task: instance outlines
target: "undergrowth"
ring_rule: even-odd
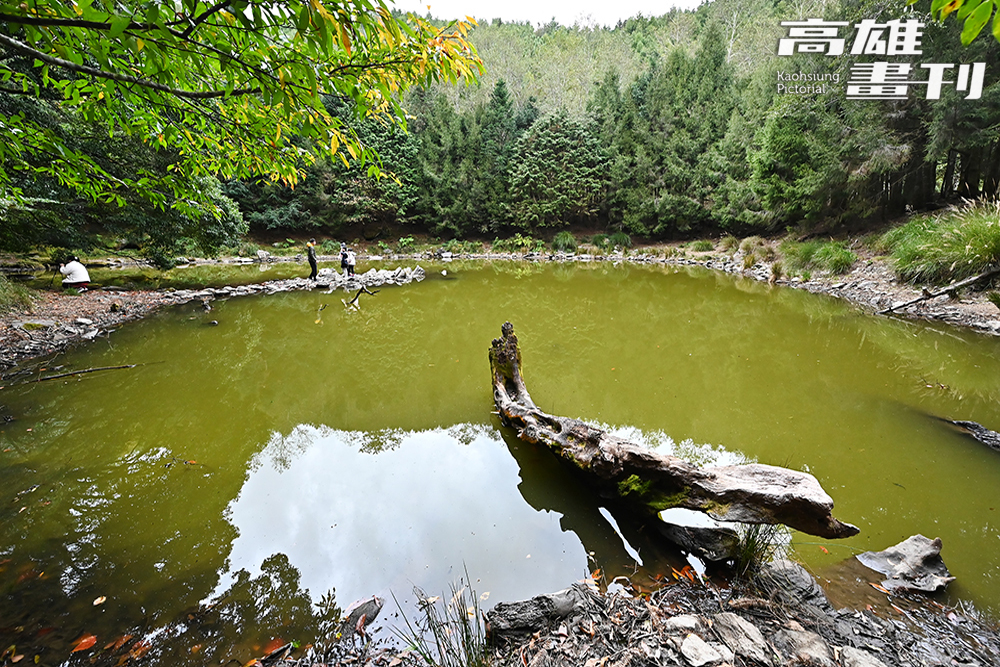
[[[890,254],[897,274],[900,279],[913,283],[945,284],[979,274],[1000,261],[1000,201],[989,203],[971,204],[934,215],[918,216],[901,226],[887,232],[878,239],[876,249]]]
[[[15,309],[22,309],[31,310],[33,306],[33,293],[29,288],[12,281],[4,275],[0,273],[0,312],[8,312]]]

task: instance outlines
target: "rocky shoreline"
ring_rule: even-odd
[[[816,667],[885,667],[927,665],[995,665],[1000,658],[1000,637],[993,626],[957,610],[947,609],[920,597],[897,597],[890,603],[893,617],[882,617],[870,610],[834,609],[815,580],[798,564],[783,559],[766,565],[752,586],[722,591],[709,582],[679,580],[648,596],[598,595],[580,585],[556,594],[513,604],[501,603],[486,615],[499,648],[493,663],[498,666],[535,665],[596,667],[600,665],[715,667],[742,665],[806,665]],[[501,620],[526,618],[536,627],[513,628]]]
[[[309,289],[346,290],[377,286],[397,279],[386,275],[386,271],[373,269],[349,282],[332,269],[323,268],[316,283],[297,278],[245,285],[197,290],[126,290],[114,287],[98,288],[73,296],[58,292],[44,292],[31,311],[14,311],[0,315],[0,372],[5,372],[23,360],[57,353],[74,344],[108,334],[123,323],[144,317],[162,307],[177,305],[192,301]],[[808,280],[800,278],[774,278],[769,264],[760,262],[745,270],[742,251],[727,255],[715,252],[693,253],[688,256],[664,256],[643,251],[619,252],[606,255],[562,253],[499,253],[454,255],[441,251],[406,255],[361,255],[362,261],[451,261],[456,260],[554,262],[599,262],[699,266],[764,282],[842,298],[871,314],[921,297],[922,290],[897,280],[886,260],[876,257],[864,257],[846,274],[818,274]],[[965,292],[951,298],[939,297],[896,310],[891,317],[937,321],[973,330],[986,335],[1000,335],[1000,311],[981,293]],[[190,260],[199,263],[247,263],[252,261],[243,257],[221,260]],[[300,257],[286,258],[265,257],[258,261],[303,261]],[[320,261],[331,262],[333,257],[320,257]]]
[[[137,291],[111,287],[94,288],[77,295],[54,292],[43,293],[31,312],[15,311],[0,317],[0,372],[7,372],[23,360],[57,354],[72,345],[108,335],[124,323],[145,317],[160,308],[200,301],[207,310],[213,300],[261,294],[265,295],[300,290],[325,290],[329,293],[339,289],[349,291],[388,285],[402,285],[424,279],[424,269],[418,267],[400,267],[392,271],[372,269],[349,279],[329,269],[322,270],[315,281],[302,278],[284,279],[246,285],[190,290]]]
[[[441,664],[487,664],[497,667],[877,667],[987,667],[1000,664],[1000,638],[995,624],[959,609],[945,607],[924,596],[887,590],[872,584],[885,595],[884,606],[861,609],[835,609],[815,579],[800,565],[784,559],[766,564],[754,578],[731,585],[676,572],[652,592],[637,593],[629,586],[613,586],[614,592],[601,593],[593,580],[578,582],[567,589],[516,602],[501,602],[484,615],[486,663],[445,661]],[[366,642],[342,641],[326,648],[310,647],[297,657],[289,646],[258,661],[267,667],[426,666],[418,650],[369,637]],[[463,631],[447,625],[444,637]]]

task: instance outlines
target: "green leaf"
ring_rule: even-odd
[[[110,29],[108,33],[108,38],[114,39],[121,35],[130,24],[131,22],[131,16],[117,16],[111,19]]]
[[[966,19],[961,36],[961,40],[963,45],[967,46],[977,37],[992,15],[993,9],[993,2],[984,2]]]
[[[992,33],[996,40],[1000,43],[1000,13],[996,13],[994,17],[992,28]]]
[[[984,2],[992,4],[992,0],[971,0],[970,2],[966,2],[961,8],[956,15],[957,19],[963,20],[971,13],[975,10]]]

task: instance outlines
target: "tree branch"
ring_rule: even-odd
[[[932,292],[924,289],[921,296],[906,302],[881,310],[876,314],[883,315],[888,314],[894,311],[934,298],[952,293],[956,290],[975,283],[983,279],[994,275],[1000,272],[1000,266],[994,266],[977,275],[952,284],[936,292]]]
[[[180,33],[180,37],[185,39],[202,23],[210,17],[217,13],[230,4],[230,0],[223,0],[218,3],[199,16],[194,18],[186,29]]]
[[[260,93],[261,88],[253,88],[235,89],[230,92],[223,90],[195,91],[173,88],[169,86],[137,77],[120,73],[104,71],[45,54],[19,41],[4,35],[0,35],[0,44],[34,57],[48,64],[95,77],[133,84],[167,93],[173,96],[194,99],[211,99]]]

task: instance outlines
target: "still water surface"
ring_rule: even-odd
[[[0,642],[40,656],[40,665],[65,662],[76,639],[93,633],[98,649],[124,635],[146,636],[154,662],[199,664],[232,658],[245,662],[276,641],[311,640],[330,629],[342,607],[375,593],[387,599],[384,621],[394,623],[392,594],[408,609],[415,585],[437,595],[467,571],[486,606],[562,588],[600,567],[608,579],[617,575],[650,576],[684,564],[683,556],[647,539],[639,527],[616,521],[547,454],[514,440],[493,416],[487,349],[505,319],[513,322],[521,341],[525,376],[535,402],[550,412],[598,422],[701,462],[751,460],[809,470],[836,500],[835,515],[862,528],[858,537],[834,543],[794,533],[795,556],[819,573],[860,550],[882,549],[916,533],[944,539],[944,558],[957,578],[946,600],[967,599],[996,615],[1000,605],[999,454],[950,430],[930,415],[973,420],[1000,431],[1000,341],[945,327],[872,318],[836,300],[701,270],[607,265],[458,264],[430,267],[428,281],[362,296],[360,312],[344,310],[341,294],[295,293],[218,302],[210,315],[185,306],[133,324],[57,361],[74,369],[123,364],[139,367],[2,390],[0,403],[15,420],[0,428]],[[207,613],[199,604],[220,601]]]

